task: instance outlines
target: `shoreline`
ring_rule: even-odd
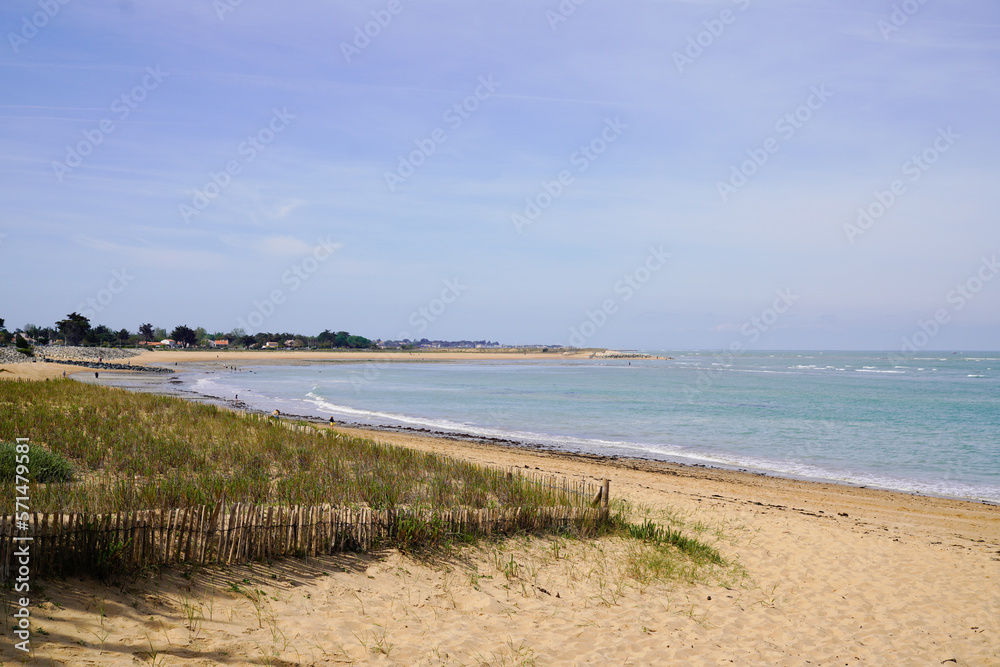
[[[887,493],[910,497],[931,498],[1000,508],[1000,503],[992,500],[951,495],[922,491],[914,491],[848,481],[798,475],[771,470],[717,463],[702,463],[680,460],[683,456],[658,458],[643,456],[609,455],[559,449],[543,443],[507,438],[392,424],[373,424],[337,420],[334,428],[375,434],[422,437],[472,445],[491,446],[558,457],[574,458],[618,468],[655,470],[661,467],[668,470],[672,468],[714,471],[724,474],[744,475],[753,478],[765,477],[800,484],[825,486],[834,485],[843,488]],[[263,414],[271,414],[267,409],[250,408],[242,402],[235,404],[231,401],[199,393],[190,389],[181,389],[170,386],[170,377],[165,374],[143,377],[141,383],[159,388],[155,392],[219,406],[231,410],[240,410]],[[187,368],[177,366],[176,372],[211,371],[228,360],[219,358],[190,361]],[[329,426],[328,420],[317,416],[282,413],[283,419]],[[118,374],[111,383],[97,382],[102,385],[123,386],[125,378]],[[89,376],[75,379],[90,383]],[[349,361],[338,359],[329,361],[344,363]],[[131,390],[146,391],[151,390],[123,387]],[[302,359],[300,363],[309,363],[314,360]],[[125,374],[135,378],[139,373]],[[275,359],[273,363],[287,363]]]
[[[596,359],[600,353],[612,351],[595,348],[559,352],[517,351],[490,349],[473,350],[440,348],[404,352],[398,351],[366,350],[352,351],[275,349],[271,350],[137,350],[138,354],[129,358],[132,365],[141,366],[205,362],[224,364],[228,362],[241,363],[294,365],[319,362],[413,362],[440,361],[493,361],[580,359]],[[78,366],[57,361],[43,362],[40,358],[35,361],[0,364],[0,379],[44,380],[60,377],[64,371],[68,374],[83,372]],[[108,373],[134,372],[120,369],[107,369]],[[666,357],[648,357],[656,359],[669,359]],[[39,350],[41,356],[45,350]]]

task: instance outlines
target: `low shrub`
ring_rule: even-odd
[[[34,482],[42,483],[61,482],[70,482],[73,478],[73,468],[69,461],[56,454],[36,445],[29,444],[27,464],[22,458],[22,463],[27,469],[28,474],[23,476]],[[16,449],[16,443],[8,442],[0,442],[0,481],[9,482],[14,482],[17,476],[18,456]]]

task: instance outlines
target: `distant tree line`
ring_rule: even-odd
[[[126,329],[115,331],[102,324],[92,325],[88,317],[72,312],[52,326],[42,327],[29,324],[10,333],[4,326],[4,319],[0,318],[0,345],[13,345],[22,349],[30,349],[31,344],[27,339],[32,339],[36,345],[46,345],[60,340],[69,345],[127,347],[170,339],[180,346],[193,347],[213,345],[214,341],[227,340],[229,347],[262,347],[269,343],[276,343],[281,347],[346,348],[360,349],[376,347],[376,343],[366,338],[343,331],[333,332],[328,329],[315,336],[287,332],[261,333],[250,335],[238,328],[228,332],[210,332],[202,327],[191,328],[183,324],[175,327],[168,333],[166,329],[143,322],[134,333]]]

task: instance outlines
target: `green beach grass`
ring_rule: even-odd
[[[314,428],[301,433],[269,420],[250,420],[216,406],[57,379],[44,382],[0,382],[0,438],[28,437],[34,445],[71,462],[77,473],[75,482],[41,484],[33,493],[32,503],[35,511],[113,512],[232,502],[287,504],[325,504],[391,509],[400,507],[455,508],[532,507],[566,503],[560,492],[540,489],[506,473],[459,460]]]
[[[283,505],[328,505],[379,509],[409,508],[435,511],[490,508],[535,508],[588,503],[585,499],[533,483],[522,477],[461,460],[342,434],[326,428],[290,429],[274,420],[249,419],[217,406],[65,380],[37,382],[0,381],[0,442],[0,474],[4,474],[7,449],[16,437],[30,437],[34,472],[31,500],[33,511],[102,513],[215,505],[220,502]],[[632,567],[654,578],[665,573],[656,560],[682,561],[695,567],[727,565],[713,547],[647,521],[641,524],[630,523],[626,504],[618,501],[600,519],[572,527],[571,534],[628,538],[643,548]],[[474,536],[444,536],[434,518],[401,524],[399,541],[402,548],[441,547],[455,538],[464,541]]]

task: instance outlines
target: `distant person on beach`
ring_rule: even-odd
[[[99,376],[99,373],[97,372],[95,372],[95,378],[96,380]]]

